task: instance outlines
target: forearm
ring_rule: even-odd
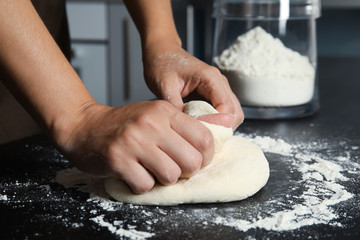
[[[176,30],[172,14],[171,4],[170,0],[124,0],[134,20],[141,35],[143,55],[144,75],[148,86],[157,97],[167,100],[180,110],[184,108],[183,98],[196,91],[211,103],[219,112],[233,114],[235,118],[233,128],[237,128],[244,118],[239,101],[234,94],[231,89],[226,78],[214,67],[208,65],[192,56],[181,48],[181,42]]]
[[[136,25],[141,36],[143,46],[156,43],[160,40],[166,39],[167,41],[172,42],[181,46],[181,41],[176,30],[175,24],[173,18],[171,4],[171,0],[124,0],[125,3]]]
[[[79,78],[54,41],[39,17],[29,0],[0,0],[0,70],[6,77],[2,79],[8,87],[29,111],[37,121],[50,135],[61,138],[61,136],[55,136],[70,130],[71,126],[76,125],[77,117],[81,115],[81,111],[94,101]]]

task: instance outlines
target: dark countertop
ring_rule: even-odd
[[[142,207],[126,204],[113,204],[89,199],[89,194],[72,189],[66,189],[53,181],[57,171],[72,166],[51,145],[47,139],[40,135],[5,144],[0,146],[0,158],[1,162],[0,175],[0,239],[126,239],[142,236],[141,231],[153,234],[151,238],[158,239],[294,239],[360,239],[360,164],[360,141],[360,59],[319,59],[320,96],[321,104],[320,111],[314,116],[291,120],[246,120],[238,130],[245,134],[279,138],[290,144],[298,144],[300,150],[308,153],[312,151],[331,162],[348,161],[343,174],[351,180],[341,183],[347,191],[353,195],[350,200],[340,202],[329,207],[333,213],[337,213],[337,218],[326,223],[312,224],[291,230],[267,230],[263,228],[252,228],[246,231],[215,222],[214,216],[220,216],[226,219],[250,215],[264,216],[279,206],[269,202],[276,196],[286,199],[284,208],[290,208],[302,201],[295,199],[308,189],[289,185],[300,182],[298,170],[293,168],[297,155],[286,156],[265,152],[271,167],[271,176],[268,183],[259,193],[244,201],[230,203],[185,205],[169,207]],[[353,169],[345,169],[351,165]]]

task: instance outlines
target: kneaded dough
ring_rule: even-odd
[[[239,136],[233,136],[232,129],[203,122],[203,124],[209,128],[214,136],[215,142],[215,153],[212,162],[207,166],[203,168],[194,176],[189,179],[180,179],[175,185],[167,186],[156,184],[151,191],[141,195],[134,194],[126,184],[122,180],[114,178],[108,178],[105,182],[105,189],[110,196],[119,201],[129,203],[144,205],[174,205],[186,203],[202,203],[225,202],[241,200],[253,195],[261,189],[266,183],[269,177],[269,165],[263,153],[259,147],[247,140]],[[201,101],[192,101],[186,105],[185,112],[191,116],[197,116],[217,112],[212,106],[205,102]]]

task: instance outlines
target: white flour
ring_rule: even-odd
[[[357,146],[347,146],[341,156],[331,154],[331,146],[327,143],[314,142],[290,144],[281,139],[276,139],[266,136],[257,136],[240,134],[261,147],[269,159],[270,164],[281,164],[271,174],[268,185],[273,184],[270,191],[278,191],[269,193],[270,197],[250,203],[242,202],[241,206],[235,204],[206,206],[200,208],[195,206],[173,207],[151,207],[120,203],[108,199],[104,191],[101,179],[96,180],[87,174],[83,174],[75,169],[66,170],[58,172],[57,177],[58,182],[69,187],[76,187],[86,192],[91,192],[88,201],[103,209],[90,211],[94,216],[91,220],[100,226],[109,230],[112,234],[122,237],[137,239],[142,239],[150,237],[156,237],[156,230],[159,223],[167,222],[167,227],[169,232],[179,229],[178,223],[192,225],[200,225],[205,229],[212,225],[227,226],[243,232],[256,228],[270,231],[288,231],[316,224],[325,224],[342,228],[342,223],[336,220],[345,215],[337,211],[336,204],[344,203],[355,196],[346,190],[344,183],[351,182],[352,177],[358,177],[360,165],[354,162],[358,160],[356,156],[352,156],[352,151],[357,150]],[[120,219],[114,218],[112,213],[120,213]],[[136,229],[141,222],[142,230]],[[286,188],[282,189],[281,184],[285,184]]]
[[[287,156],[289,156],[289,146],[293,151],[295,161],[291,164],[302,174],[300,182],[306,190],[297,198],[304,201],[298,204],[294,204],[291,208],[279,211],[274,211],[269,217],[260,217],[249,220],[237,219],[229,217],[216,217],[215,223],[233,227],[239,230],[244,231],[254,228],[262,228],[268,230],[281,231],[285,231],[297,229],[301,227],[317,224],[329,224],[341,226],[339,222],[331,222],[339,217],[331,206],[349,199],[354,196],[341,185],[341,181],[349,181],[341,172],[345,171],[341,165],[323,159],[313,154],[298,153],[301,149],[295,145],[291,146],[282,140],[275,140],[268,137],[257,137],[249,140],[251,140],[261,147],[265,146],[264,151],[269,152],[273,152]],[[274,146],[269,149],[269,145]],[[285,151],[278,151],[282,149]]]
[[[8,199],[7,195],[4,195],[0,194],[0,201],[7,201]]]
[[[100,225],[108,228],[109,231],[118,236],[122,237],[126,237],[132,239],[143,239],[148,238],[154,236],[154,234],[146,232],[138,231],[134,229],[131,229],[127,230],[123,229],[123,222],[121,221],[116,221],[108,222],[104,219],[104,215],[100,215],[98,216],[91,219],[91,220]]]
[[[220,56],[214,58],[214,62],[228,79],[233,90],[238,97],[241,103],[246,106],[261,106],[268,107],[291,106],[303,104],[310,101],[313,96],[315,75],[315,70],[309,61],[308,57],[300,55],[299,53],[288,48],[278,39],[265,31],[261,27],[257,27],[238,37],[235,42],[222,52]]]

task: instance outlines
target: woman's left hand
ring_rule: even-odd
[[[228,113],[234,115],[234,121],[231,127],[235,130],[244,120],[244,115],[237,97],[233,93],[225,76],[221,74],[218,69],[203,62],[189,54],[176,43],[168,41],[164,41],[144,47],[143,51],[144,73],[148,87],[161,99],[167,100],[178,108],[182,110],[183,106],[183,98],[195,91],[207,100],[221,113]]]

